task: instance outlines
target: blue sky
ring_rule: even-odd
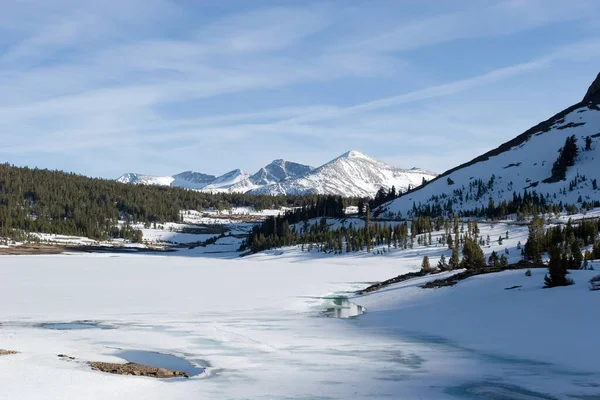
[[[238,167],[253,172],[277,157],[317,166],[352,148],[402,168],[419,167],[441,172],[501,144],[580,99],[600,69],[600,33],[597,28],[600,4],[597,0],[427,1],[329,1],[53,0],[0,0],[0,123],[1,161],[112,178],[129,171],[168,176],[189,169],[217,175]]]

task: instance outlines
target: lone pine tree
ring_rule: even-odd
[[[529,231],[528,240],[525,246],[525,257],[529,260],[538,263],[542,263],[542,254],[544,246],[545,235],[544,228],[544,222],[542,218],[536,215],[531,222],[529,226]]]
[[[466,236],[464,240],[463,253],[463,259],[461,262],[461,266],[468,269],[476,269],[484,267],[486,263],[485,255],[475,239],[468,236]]]
[[[565,267],[564,256],[558,246],[553,246],[550,250],[550,258],[548,266],[548,273],[544,279],[544,284],[546,288],[549,288],[559,286],[567,286],[573,284],[572,280],[566,277],[567,271]]]
[[[428,256],[424,256],[423,259],[421,267],[421,272],[428,273],[432,272],[432,267],[431,269],[430,262]]]

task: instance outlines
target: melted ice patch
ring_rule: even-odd
[[[186,359],[169,354],[165,354],[156,352],[139,350],[122,350],[115,354],[116,356],[124,359],[129,362],[160,368],[185,372],[190,376],[194,376],[199,375],[205,372],[205,368],[195,366]]]
[[[339,296],[333,297],[324,298],[327,302],[326,306],[325,315],[332,317],[339,318],[349,318],[358,316],[364,314],[365,308],[357,304],[350,302],[347,297],[343,296]]]

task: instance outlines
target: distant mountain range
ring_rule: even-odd
[[[416,211],[434,214],[466,212],[489,207],[492,201],[496,206],[503,201],[507,202],[524,195],[526,189],[530,195],[533,191],[546,203],[580,204],[584,202],[591,204],[600,200],[600,187],[596,181],[600,176],[600,73],[582,100],[498,147],[464,164],[447,171],[425,185],[386,204],[375,210],[377,214],[386,213],[392,216],[410,216]],[[574,136],[579,155],[566,167],[566,173],[557,175],[555,166],[568,139]]]
[[[357,151],[350,151],[317,168],[279,159],[272,162],[253,174],[237,169],[217,177],[212,175],[191,171],[186,171],[173,176],[156,176],[132,173],[123,174],[117,181],[130,184],[173,186],[209,192],[233,192],[276,195],[329,194],[348,196],[373,197],[380,188],[390,189],[393,185],[398,192],[421,185],[424,179],[429,181],[438,175],[418,168],[400,169],[367,156]]]

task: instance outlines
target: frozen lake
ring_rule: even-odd
[[[0,273],[0,348],[19,350],[20,354],[0,358],[0,398],[55,399],[192,399],[386,399],[557,399],[568,398],[593,399],[600,395],[600,370],[585,363],[555,363],[534,354],[511,354],[481,342],[468,343],[452,339],[454,328],[442,314],[450,314],[435,302],[447,293],[458,293],[458,288],[430,292],[411,287],[350,299],[354,305],[365,304],[366,314],[348,318],[332,318],[325,315],[338,296],[403,272],[396,259],[349,257],[310,260],[288,254],[233,260],[142,255],[111,257],[104,255],[24,257],[4,257]],[[126,354],[119,358],[119,349],[133,349],[180,356],[205,372],[185,380],[171,381],[113,375],[92,371],[82,361],[124,362]],[[61,321],[93,321],[114,329],[40,329],[39,324]],[[475,315],[468,329],[490,336]],[[456,309],[455,323],[462,324],[468,311]],[[350,310],[346,301],[334,302],[338,310]],[[428,314],[427,305],[440,308],[440,314]],[[72,362],[57,358],[58,353],[76,357]],[[424,328],[426,323],[436,327],[436,332]],[[420,320],[410,317],[413,312],[422,315]]]

